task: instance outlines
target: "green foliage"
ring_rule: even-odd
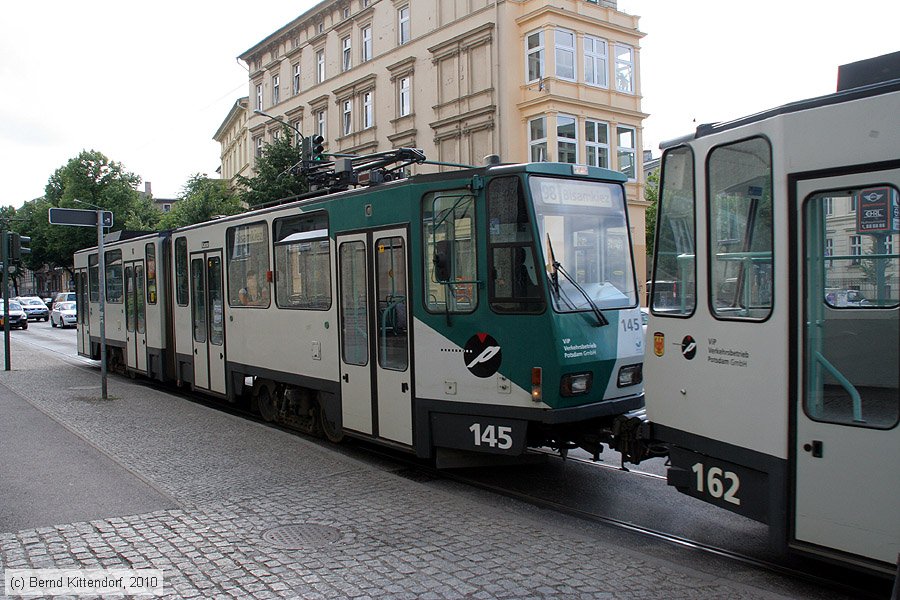
[[[182,193],[170,212],[163,215],[160,224],[161,229],[170,229],[207,221],[217,216],[237,214],[243,211],[239,198],[233,192],[228,189],[225,181],[218,179],[211,179],[204,175],[193,174],[183,188]]]
[[[97,244],[96,228],[53,225],[48,224],[48,208],[55,207],[94,210],[98,208],[114,212],[114,227],[110,230],[133,229],[147,230],[155,228],[158,215],[150,200],[140,195],[136,190],[141,181],[138,176],[125,170],[122,164],[109,159],[99,151],[84,150],[55,171],[48,179],[44,197],[25,203],[16,215],[19,219],[17,231],[32,238],[32,253],[23,259],[27,267],[37,270],[45,264],[52,268],[61,267],[72,273],[74,251]]]
[[[652,256],[654,248],[654,240],[657,218],[660,176],[660,169],[655,169],[647,175],[644,191],[644,199],[651,203],[647,208],[645,214],[645,241],[648,256]]]
[[[292,173],[292,168],[302,160],[302,153],[300,148],[293,145],[291,130],[285,127],[281,136],[274,143],[265,145],[262,155],[256,162],[256,174],[250,178],[238,175],[236,180],[243,189],[242,199],[249,207],[254,208],[266,203],[275,201],[305,193],[308,189],[306,178]]]

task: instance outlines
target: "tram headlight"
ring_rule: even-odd
[[[534,402],[542,402],[542,367],[533,367],[531,379],[532,385],[532,390],[531,395]]]
[[[617,384],[618,387],[626,387],[639,384],[642,382],[642,363],[627,365],[620,368],[618,373]]]
[[[560,387],[560,394],[565,397],[569,397],[586,394],[590,391],[592,383],[592,372],[586,372],[584,373],[576,373],[564,375],[561,380]]]

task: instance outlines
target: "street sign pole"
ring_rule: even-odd
[[[96,214],[96,221],[98,241],[98,259],[99,281],[99,312],[100,340],[101,396],[103,400],[108,399],[107,386],[107,361],[105,319],[105,265],[103,211],[99,209]]]
[[[3,266],[2,281],[3,315],[4,346],[5,354],[5,370],[10,372],[11,368],[10,345],[10,335],[8,285],[9,281],[8,273],[9,271],[9,265],[8,230],[3,226],[1,236],[2,240],[2,249],[0,249],[0,260]]]

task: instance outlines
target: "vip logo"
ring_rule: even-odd
[[[500,345],[493,337],[485,333],[477,333],[467,341],[463,354],[466,366],[471,373],[477,377],[482,378],[490,377],[498,371],[502,360],[502,354]]]

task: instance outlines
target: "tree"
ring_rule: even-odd
[[[95,245],[97,241],[96,229],[83,227],[50,226],[47,222],[47,208],[54,207],[85,209],[100,209],[112,211],[114,215],[113,231],[129,228],[144,229],[155,229],[157,218],[150,200],[140,195],[136,190],[141,181],[140,177],[125,170],[122,164],[108,159],[102,152],[84,150],[53,173],[48,180],[44,197],[25,204],[22,210],[26,215],[27,231],[32,238],[32,252],[27,263],[30,268],[39,268],[43,264],[66,269],[73,276],[73,256],[76,250]]]
[[[659,190],[659,181],[660,173],[659,169],[653,169],[647,176],[644,191],[644,199],[650,203],[645,212],[645,240],[648,257],[652,257],[654,249],[654,241],[657,217]]]
[[[218,179],[210,179],[206,175],[194,174],[189,178],[171,211],[163,215],[159,225],[163,229],[171,229],[206,221],[221,215],[230,215],[242,212],[242,208],[238,196],[228,189],[225,181]]]
[[[238,174],[237,181],[244,189],[242,197],[249,207],[254,208],[266,203],[276,201],[305,193],[308,189],[306,178],[295,174],[292,169],[302,161],[301,149],[293,145],[291,130],[285,125],[282,135],[272,143],[265,146],[261,155],[256,162],[256,173],[251,179]]]

